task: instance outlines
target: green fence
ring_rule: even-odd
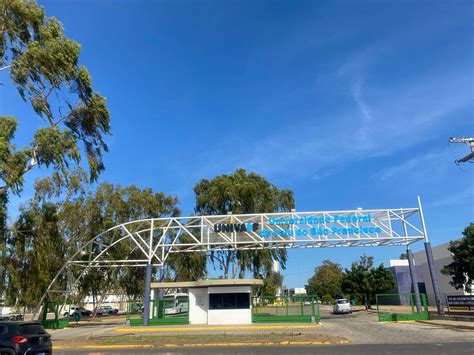
[[[150,301],[150,314],[149,325],[170,325],[189,324],[189,299],[184,297],[174,298],[165,298],[163,299]],[[127,308],[126,319],[128,324],[132,326],[143,326],[143,305],[139,302],[127,302]]]
[[[253,297],[252,304],[252,322],[295,322],[299,323],[312,322],[319,323],[320,321],[319,304],[317,296],[306,296],[304,297]]]
[[[428,308],[426,296],[425,294],[419,294],[419,304],[421,307],[420,312],[417,312],[417,303],[416,294],[412,293],[408,294],[382,294],[376,295],[376,299],[379,321],[398,321],[421,320],[428,320]]]
[[[69,323],[69,319],[61,317],[62,305],[56,302],[46,302],[44,305],[41,320],[44,328],[49,329],[62,329],[68,327]]]

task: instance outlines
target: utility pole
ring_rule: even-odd
[[[454,161],[457,164],[464,163],[470,161],[471,159],[473,163],[474,161],[474,138],[467,138],[469,137],[463,138],[458,138],[453,137],[449,138],[449,143],[464,143],[470,146],[471,151],[470,154],[469,154],[462,158]]]

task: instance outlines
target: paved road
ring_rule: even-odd
[[[211,347],[199,348],[167,349],[125,350],[103,350],[71,351],[65,352],[55,351],[55,354],[63,354],[70,355],[75,354],[80,355],[93,353],[94,355],[105,354],[115,354],[119,355],[136,354],[158,354],[177,355],[181,354],[208,355],[206,354],[238,355],[267,354],[272,355],[276,354],[283,355],[316,354],[327,354],[331,355],[335,354],[368,355],[391,354],[402,355],[406,354],[429,355],[435,354],[439,355],[448,354],[473,354],[474,342],[468,343],[406,344],[376,344],[364,345],[360,344],[344,345],[291,346],[254,347],[222,348]]]
[[[178,349],[179,348],[132,350],[96,350],[80,351],[74,350],[64,351],[56,350],[55,354],[85,354],[90,353],[103,354],[147,354],[151,353],[164,354],[258,354],[307,354],[311,353],[332,354],[350,353],[367,355],[376,354],[460,354],[474,354],[474,331],[442,327],[412,322],[404,323],[382,323],[378,322],[376,313],[358,312],[351,315],[331,315],[330,307],[321,306],[321,327],[298,330],[294,332],[321,334],[346,337],[352,344],[345,345],[288,346],[254,347],[232,347],[226,348],[214,347],[206,348],[202,347]],[[91,329],[76,329],[76,337],[82,338],[89,332],[94,332],[94,336],[118,335],[108,328],[104,327],[97,329],[97,333]],[[262,331],[239,330],[236,334],[246,332],[262,333]],[[218,334],[219,330],[212,333]],[[297,333],[294,340],[297,341]]]
[[[339,335],[348,338],[352,343],[359,344],[386,344],[411,343],[415,344],[422,343],[441,343],[474,341],[474,331],[435,326],[431,325],[413,322],[402,322],[398,323],[390,322],[386,322],[382,323],[378,322],[376,313],[371,313],[361,312],[350,315],[332,315],[327,307],[321,306],[321,320],[322,326],[317,333],[326,334]]]

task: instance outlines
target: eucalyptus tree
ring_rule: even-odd
[[[23,175],[36,166],[50,167],[61,173],[67,173],[71,166],[80,163],[82,155],[86,156],[92,181],[96,180],[104,167],[102,155],[108,148],[103,138],[110,133],[109,114],[104,97],[93,90],[91,77],[86,68],[79,65],[80,45],[65,36],[62,26],[55,18],[45,16],[44,11],[33,1],[9,0],[0,0],[0,26],[2,30],[0,40],[0,71],[8,72],[12,84],[18,91],[21,99],[31,105],[37,125],[41,124],[28,144],[20,149],[9,143],[17,128],[17,118],[10,116],[1,116],[2,152],[1,156],[2,172],[0,177],[3,183],[0,191],[4,194],[8,189],[18,194],[23,186]]]
[[[60,261],[53,273],[48,273],[49,282],[70,256],[74,254],[92,239],[106,230],[124,222],[140,219],[179,216],[178,198],[147,188],[142,189],[133,185],[125,187],[104,182],[93,189],[87,183],[88,179],[86,173],[81,169],[76,169],[68,177],[69,183],[65,189],[61,177],[56,174],[37,181],[35,185],[36,192],[34,198],[15,225],[26,225],[24,216],[31,216],[38,206],[51,205],[55,207],[58,229],[61,239],[60,245],[64,245],[64,249],[58,250],[51,248],[42,249],[50,259]],[[75,279],[80,278],[76,287],[79,292],[77,301],[90,294],[94,302],[100,303],[103,296],[110,292],[123,293],[132,298],[142,297],[144,289],[144,270],[140,268],[119,267],[110,269],[102,268],[90,268],[79,278],[83,268],[71,268],[55,286],[60,291],[72,286]],[[206,264],[191,253],[172,255],[167,263],[168,269],[176,280],[197,279],[204,275]],[[31,294],[30,285],[16,282],[22,279],[22,269],[14,267],[20,259],[17,255],[26,255],[19,240],[21,234],[15,233],[9,244],[11,251],[11,261],[9,286],[10,294]],[[124,242],[117,244],[108,251],[108,257],[114,259],[137,259],[142,257],[139,250],[129,243]],[[40,283],[35,294],[44,292],[48,284]],[[27,305],[24,298],[19,298],[16,304]],[[100,243],[93,243],[90,248],[101,248]],[[88,261],[88,254],[83,254],[84,261]],[[29,229],[15,227],[16,231]],[[103,239],[104,244],[109,244],[110,240]]]
[[[8,242],[10,249],[6,266],[8,270],[7,279],[6,300],[8,304],[19,306],[33,307],[40,298],[57,272],[64,264],[67,253],[66,241],[60,232],[56,205],[50,202],[42,204],[32,201],[22,209],[9,235]],[[64,284],[64,279],[60,283]]]
[[[178,216],[180,212],[177,207],[178,199],[160,192],[154,192],[149,188],[141,189],[133,185],[125,187],[108,183],[102,183],[95,190],[63,203],[60,214],[61,222],[61,229],[68,242],[69,254],[73,254],[87,242],[108,229],[125,222],[140,219]],[[125,292],[131,299],[143,295],[145,274],[143,269],[136,269],[124,267],[109,269],[91,269],[79,280],[79,288],[84,295],[92,294],[94,302],[100,302],[100,296],[108,292]],[[141,252],[129,243],[119,243],[108,251],[108,257],[117,259],[138,258]],[[90,248],[100,247],[100,245],[93,243]],[[109,240],[102,240],[106,245]],[[78,277],[77,271],[73,276]]]
[[[292,191],[285,189],[280,189],[269,182],[263,177],[253,172],[248,173],[243,169],[237,169],[233,174],[217,176],[211,180],[205,179],[200,180],[195,186],[196,203],[195,212],[201,215],[224,215],[230,212],[235,214],[256,213],[289,212],[294,206],[294,199]],[[284,268],[287,255],[285,249],[268,249],[243,251],[230,249],[223,251],[215,251],[210,254],[212,264],[222,270],[225,278],[242,278],[248,270],[256,276],[261,275],[265,276],[271,273],[273,265],[273,260],[278,260]]]
[[[5,218],[6,203],[8,191],[19,195],[24,185],[24,175],[36,167],[51,168],[61,179],[63,185],[68,183],[68,176],[71,169],[80,164],[84,156],[88,166],[90,180],[95,181],[104,168],[103,153],[109,151],[104,139],[110,132],[110,120],[105,98],[93,90],[91,77],[86,68],[79,65],[80,45],[64,35],[63,27],[55,18],[46,16],[43,8],[37,5],[35,1],[23,0],[0,0],[0,91],[8,82],[18,91],[20,100],[29,103],[32,109],[29,125],[38,127],[26,145],[18,147],[12,143],[19,121],[9,113],[0,112],[0,197],[1,207],[0,218]],[[3,260],[6,254],[6,236],[4,232],[0,237],[0,245]],[[10,80],[4,82],[7,75]],[[6,224],[4,219],[0,224]],[[0,267],[2,273],[5,267]]]

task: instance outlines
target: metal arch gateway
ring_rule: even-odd
[[[63,293],[66,297],[77,290],[77,285],[82,276],[91,268],[112,267],[147,267],[147,287],[151,278],[151,266],[164,266],[170,254],[185,252],[189,253],[231,249],[245,250],[285,248],[289,249],[370,246],[406,246],[423,239],[428,242],[421,204],[418,197],[418,208],[409,208],[306,212],[295,212],[251,214],[155,218],[133,221],[118,225],[96,236],[83,245],[64,265],[51,282],[36,308],[38,312],[46,297],[54,293]],[[117,259],[112,256],[113,248],[123,243],[129,243],[132,251],[137,251],[142,257],[130,259]],[[77,267],[82,269],[76,279],[69,283],[66,290],[58,290],[54,287],[58,280],[72,267]]]

